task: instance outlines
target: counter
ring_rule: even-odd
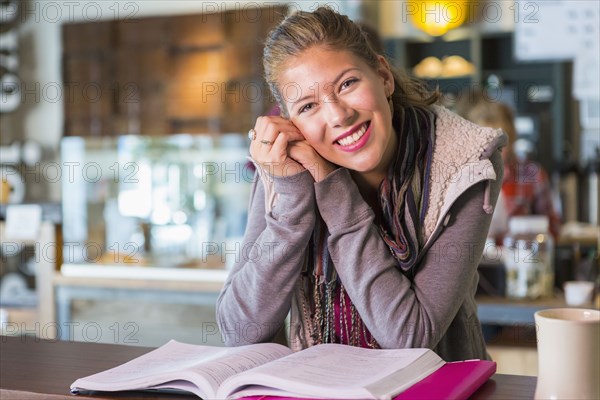
[[[126,398],[161,399],[190,399],[191,397],[169,393],[139,392],[103,393],[71,397],[69,393],[70,384],[78,378],[116,366],[150,351],[150,348],[108,344],[62,341],[53,342],[30,337],[0,337],[0,377],[0,398],[21,399],[62,399],[66,396],[75,399],[103,399]],[[533,399],[537,379],[533,377],[496,374],[473,394],[472,399]]]

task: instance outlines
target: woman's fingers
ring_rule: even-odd
[[[288,153],[290,157],[301,165],[302,167],[310,172],[316,182],[320,182],[338,167],[325,159],[306,141],[297,141],[292,143],[288,147]]]
[[[259,117],[254,128],[256,135],[252,135],[252,140],[250,146],[250,153],[253,159],[271,174],[279,176],[285,176],[300,172],[303,168],[295,161],[288,156],[288,146],[292,142],[304,139],[300,132],[291,122],[280,117],[272,116],[267,117]]]
[[[302,141],[306,139],[304,137],[297,128],[293,127],[295,128],[292,130],[280,130],[280,134],[281,133],[285,134],[288,141],[289,142]]]
[[[257,134],[256,140],[260,140],[274,142],[280,132],[284,132],[288,134],[291,141],[298,140],[304,140],[304,138],[298,129],[289,120],[276,116],[263,116],[258,118],[255,127]]]
[[[288,121],[280,117],[275,117],[272,116],[268,117],[259,117],[253,129],[256,133],[253,137],[251,144],[251,153],[254,158],[257,152],[264,150],[264,146],[273,144],[282,131],[288,133],[288,137],[298,140],[303,137],[302,136],[295,126]]]

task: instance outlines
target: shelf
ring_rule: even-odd
[[[434,77],[419,78],[428,81],[442,81],[463,80],[470,80],[474,78],[474,75],[470,74],[469,75],[449,76],[443,76],[432,78]]]
[[[428,85],[431,89],[438,88],[443,94],[447,94],[458,95],[464,90],[470,88],[475,80],[474,76],[460,76],[462,77],[448,78],[438,78],[434,79],[430,78],[424,80]]]
[[[576,116],[571,112],[572,106],[571,86],[573,71],[573,62],[558,61],[554,62],[521,62],[514,59],[514,32],[486,32],[475,26],[464,26],[439,38],[425,38],[421,37],[386,39],[385,44],[386,53],[394,60],[394,65],[412,74],[412,68],[425,58],[431,56],[441,58],[447,55],[458,55],[473,63],[474,71],[472,77],[428,79],[429,85],[433,82],[438,85],[442,94],[448,94],[445,105],[452,107],[452,97],[462,90],[477,90],[484,87],[490,74],[496,74],[505,85],[501,86],[500,99],[514,109],[516,115],[536,116],[538,123],[534,139],[539,147],[536,160],[548,171],[552,170],[556,161],[562,158],[564,146],[574,146],[579,141],[578,136],[579,127],[575,122]],[[532,86],[551,88],[554,94],[551,101],[532,98],[528,94]]]
[[[61,268],[61,276],[67,278],[102,279],[157,281],[165,282],[168,281],[179,281],[213,283],[224,283],[229,273],[226,269],[173,268],[163,268],[148,266],[100,265],[90,264],[64,264]],[[60,277],[56,278],[60,281]]]
[[[401,39],[393,38],[389,38],[385,40],[402,40],[407,43],[424,44],[436,43],[438,42],[445,43],[449,43],[459,41],[464,41],[472,39],[474,35],[474,31],[468,27],[464,26],[452,30],[441,36],[432,36],[423,32],[418,31],[417,34]]]
[[[519,68],[493,69],[488,69],[482,70],[482,77],[484,78],[492,74],[494,74],[502,77],[503,81],[511,80],[518,81],[532,81],[547,80],[552,78],[552,72],[542,69],[538,69],[537,66],[532,65]]]
[[[580,308],[567,305],[562,297],[556,297],[547,299],[527,300],[515,300],[503,297],[476,296],[476,300],[478,307],[478,316],[481,324],[502,325],[535,325],[534,315],[536,311],[552,308],[565,308],[563,307]],[[589,308],[593,306],[591,304],[580,307],[583,308]]]

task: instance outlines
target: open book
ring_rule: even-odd
[[[446,364],[439,356],[429,349],[374,350],[335,344],[322,344],[294,353],[285,346],[268,343],[229,348],[194,345],[171,341],[161,347],[133,360],[109,370],[76,380],[71,386],[72,393],[83,391],[113,391],[159,389],[177,389],[191,392],[203,398],[235,398],[260,395],[311,398],[376,399],[389,399],[427,377]]]

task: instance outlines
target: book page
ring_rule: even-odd
[[[198,363],[188,368],[191,371],[203,376],[210,383],[213,388],[217,388],[227,379],[234,375],[257,367],[290,354],[291,350],[283,346],[277,345],[274,347],[270,344],[258,344],[253,345],[226,349],[227,353],[209,361]]]
[[[79,379],[72,384],[72,388],[107,391],[143,389],[153,387],[172,381],[184,379],[189,381],[201,389],[205,396],[213,396],[220,384],[229,377],[291,353],[287,347],[281,345],[269,343],[229,348],[184,344],[172,340],[159,348],[144,355],[112,369]],[[185,386],[179,388],[186,390]]]
[[[362,398],[374,397],[385,398],[392,393],[398,393],[404,388],[414,384],[417,380],[441,367],[444,363],[432,350],[423,349],[374,350],[334,344],[326,344],[312,347],[277,360],[231,378],[224,383],[218,393],[218,397],[226,397],[233,393],[237,396],[234,388],[246,385],[259,385],[287,391],[286,395],[293,395],[301,397]],[[270,394],[264,388],[248,387],[255,393],[262,390],[263,394]],[[391,375],[395,376],[390,387],[390,381],[385,379]],[[379,384],[385,389],[380,391]]]

